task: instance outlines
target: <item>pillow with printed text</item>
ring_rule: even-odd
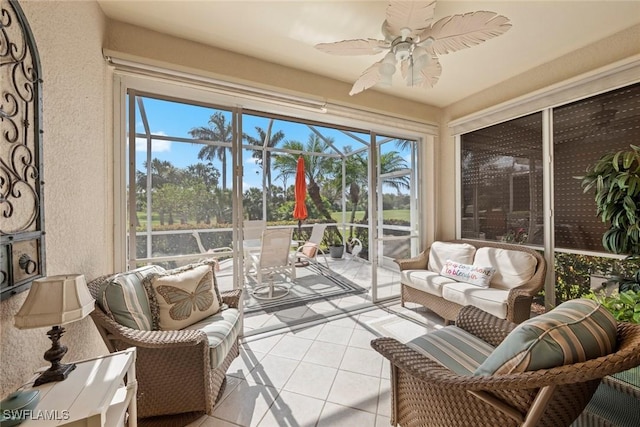
[[[483,267],[459,263],[448,259],[443,266],[442,271],[439,273],[443,276],[484,288],[490,287],[489,286],[491,278],[495,272],[495,268],[491,267]]]

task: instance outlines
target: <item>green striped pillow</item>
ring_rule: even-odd
[[[161,273],[165,271],[162,267],[154,265],[145,266],[126,272],[117,274],[108,281],[103,284],[98,295],[97,301],[100,307],[118,323],[133,329],[144,330],[152,330],[152,320],[149,302],[145,288],[142,282],[145,277],[153,273]]]
[[[543,369],[584,361],[606,355],[615,350],[617,329],[616,322],[612,315],[603,307],[595,301],[587,299],[575,299],[561,304],[552,311],[530,319],[522,323],[508,335],[505,339],[474,373],[476,375],[506,374]]]
[[[494,348],[489,344],[472,334],[456,326],[449,326],[420,336],[408,342],[407,345],[411,347],[459,375],[471,375],[478,366],[490,355]]]

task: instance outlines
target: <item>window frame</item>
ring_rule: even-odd
[[[632,57],[552,86],[455,120],[449,123],[455,146],[456,189],[455,194],[456,224],[455,237],[461,240],[462,226],[462,171],[461,158],[462,150],[461,135],[470,132],[538,112],[543,113],[542,134],[543,164],[543,207],[544,243],[539,249],[543,251],[548,266],[554,266],[554,252],[570,252],[619,259],[621,256],[602,252],[558,250],[555,246],[554,231],[555,226],[553,214],[554,202],[553,185],[553,108],[592,97],[607,92],[635,84],[640,82],[640,58]],[[545,283],[545,304],[548,309],[555,306],[555,272],[553,268],[548,268]]]

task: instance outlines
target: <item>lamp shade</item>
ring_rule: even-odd
[[[83,319],[93,310],[95,301],[91,296],[87,287],[84,275],[59,275],[41,278],[33,281],[28,296],[19,311],[15,316],[15,326],[20,329],[24,329],[62,325]]]

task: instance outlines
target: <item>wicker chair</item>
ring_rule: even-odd
[[[392,338],[378,338],[371,342],[372,347],[390,361],[392,397],[391,424],[405,427],[418,426],[502,426],[545,426],[552,427],[569,426],[583,410],[596,390],[603,377],[640,365],[640,324],[619,323],[617,331],[617,349],[614,353],[584,362],[553,368],[505,375],[483,376],[470,376],[458,375],[422,354]],[[517,325],[489,314],[475,307],[466,306],[460,312],[456,320],[456,325],[494,346],[498,345],[509,333]]]
[[[222,395],[226,381],[226,372],[233,359],[239,355],[239,348],[237,340],[231,347],[222,364],[217,369],[211,369],[209,348],[206,334],[200,330],[150,331],[131,329],[116,322],[97,305],[91,316],[110,352],[118,351],[132,346],[137,347],[136,375],[138,382],[137,405],[140,425],[185,425],[205,413],[210,414],[214,405]],[[221,293],[224,302],[230,307],[237,308],[240,300],[241,290],[236,290]],[[101,285],[113,276],[107,275],[96,278],[87,285],[92,295],[96,300]]]

